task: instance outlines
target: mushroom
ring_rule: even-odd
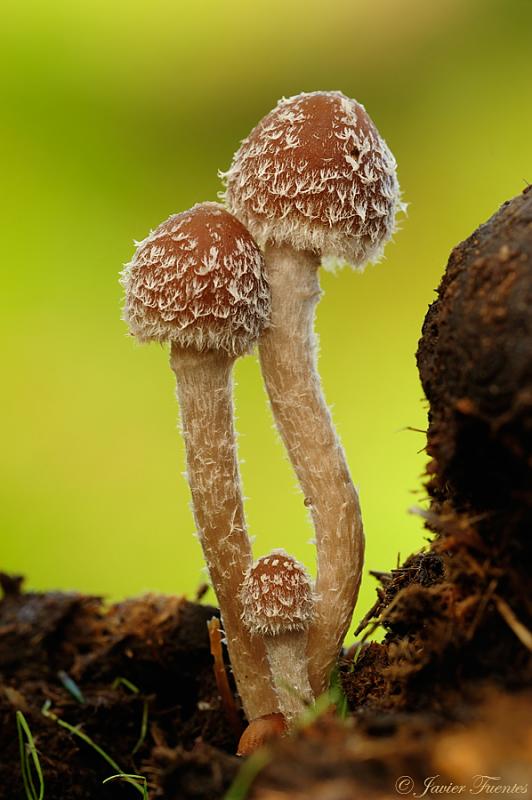
[[[287,734],[287,727],[285,717],[279,712],[265,715],[251,721],[242,734],[239,741],[236,755],[244,757],[250,755],[258,749],[269,742],[282,737]]]
[[[238,592],[244,575],[252,562],[251,545],[246,531],[233,424],[232,393],[232,368],[237,357],[250,351],[270,317],[270,293],[263,272],[262,254],[250,235],[240,222],[217,203],[203,203],[187,211],[170,217],[139,244],[132,260],[124,269],[121,279],[126,291],[124,315],[131,333],[140,341],[170,342],[170,365],[175,374],[187,460],[187,474],[198,535],[219,605],[233,671],[245,712],[249,719],[277,711],[276,697],[272,688],[264,646],[261,640],[252,638],[242,619]]]
[[[314,699],[308,676],[308,664],[306,650],[308,627],[314,610],[314,599],[311,581],[304,567],[281,548],[256,561],[246,574],[240,593],[242,608],[242,620],[253,635],[264,640],[273,683],[277,693],[279,710],[289,728],[296,716]]]
[[[281,100],[243,141],[225,177],[227,206],[246,226],[265,251],[266,274],[272,291],[272,318],[259,343],[260,362],[276,423],[297,475],[315,526],[317,551],[316,612],[309,631],[310,682],[316,695],[327,689],[331,671],[350,624],[360,584],[364,549],[363,528],[358,498],[322,392],[316,366],[315,307],[320,297],[318,267],[345,261],[360,270],[367,261],[377,261],[394,230],[396,213],[402,208],[394,158],[362,105],[338,92],[315,92]]]

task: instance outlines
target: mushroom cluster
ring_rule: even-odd
[[[394,158],[362,106],[338,92],[316,92],[282,100],[243,141],[226,176],[225,206],[206,202],[169,218],[142,241],[121,275],[126,294],[124,317],[137,340],[170,343],[170,364],[175,375],[187,461],[187,473],[198,535],[220,608],[233,674],[249,726],[238,750],[245,755],[269,737],[290,730],[299,713],[326,689],[354,610],[362,572],[364,540],[359,501],[322,392],[316,365],[314,314],[320,295],[318,267],[338,260],[358,268],[379,258],[395,227],[396,213],[402,208]],[[311,512],[316,537],[317,575],[315,586],[302,565],[279,549],[254,563],[245,521],[233,422],[231,374],[235,359],[251,351],[256,344],[274,418]]]

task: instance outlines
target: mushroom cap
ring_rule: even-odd
[[[250,755],[258,749],[271,741],[286,735],[287,731],[287,725],[286,720],[282,713],[278,712],[275,712],[253,719],[243,733],[239,741],[236,755],[245,757]]]
[[[402,209],[395,159],[362,105],[339,92],[313,92],[281,100],[275,109],[265,116],[242,143],[228,172],[223,175],[226,185],[225,199],[229,208],[249,229],[259,244],[289,245],[298,250],[310,250],[321,254],[323,263],[342,261],[361,268],[367,261],[377,261],[395,229],[396,213]]]
[[[131,262],[126,265],[122,273],[121,281],[126,291],[124,318],[134,336],[141,341],[168,341],[199,350],[222,350],[238,356],[251,348],[268,322],[270,311],[270,291],[264,275],[262,254],[244,225],[218,203],[201,203],[187,211],[171,216],[139,244]]]
[[[314,610],[314,600],[311,580],[304,566],[283,550],[274,550],[273,552],[255,562],[246,574],[241,588],[240,595],[243,608],[242,618],[252,633],[262,635],[277,635],[294,631],[305,631],[308,627]]]

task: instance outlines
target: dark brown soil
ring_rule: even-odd
[[[116,772],[91,747],[42,713],[43,704],[50,700],[52,713],[74,726],[78,726],[112,757],[124,772],[146,775],[153,787],[152,797],[220,798],[237,770],[238,760],[234,755],[237,741],[220,709],[210,655],[207,622],[218,610],[174,597],[150,596],[129,600],[106,609],[99,598],[57,593],[41,594],[20,592],[20,580],[1,576],[4,597],[0,603],[0,798],[7,800],[24,797],[19,767],[19,747],[16,734],[15,713],[18,708],[25,715],[36,743],[45,777],[47,799],[131,797],[138,793],[130,786],[116,782],[102,787],[102,780]],[[65,672],[83,692],[83,704],[64,687]],[[133,756],[133,751],[139,739],[145,702],[148,710],[146,738]],[[128,679],[139,691],[135,693],[123,683],[114,685],[119,678]]]
[[[429,403],[428,453],[433,459],[430,469],[434,475],[429,487],[432,497],[442,502],[450,499],[457,510],[476,510],[497,515],[512,526],[530,522],[532,511],[531,459],[532,443],[532,187],[528,187],[521,195],[504,204],[493,217],[453,250],[435,302],[426,316],[417,356],[421,380]],[[525,556],[531,556],[530,536],[519,542]]]
[[[511,795],[528,796],[532,777],[532,605],[530,594],[532,496],[532,188],[510,202],[453,251],[435,301],[427,314],[418,353],[419,371],[429,403],[427,489],[431,505],[423,514],[432,539],[424,552],[409,557],[400,568],[378,573],[377,601],[359,630],[361,637],[340,660],[340,679],[348,705],[345,719],[327,710],[302,726],[300,731],[245,762],[234,800],[345,800],[422,795],[429,776],[439,776],[436,783],[466,787],[454,793],[486,797],[500,791],[476,790],[475,775],[489,775]],[[213,800],[222,798],[244,762],[234,756],[237,735],[222,707],[216,686],[206,624],[217,609],[173,597],[147,596],[106,608],[99,598],[57,593],[23,593],[20,579],[2,575],[0,610],[0,800],[24,799],[15,713],[22,710],[33,734],[45,778],[45,800],[141,797],[130,784],[101,782],[116,771],[92,747],[58,722],[65,721],[93,739],[124,771],[146,776],[150,798]],[[369,635],[379,623],[386,633],[382,642],[369,642]],[[452,792],[427,790],[426,796]],[[396,783],[403,775],[414,783]]]
[[[362,645],[355,662],[344,660],[342,680],[352,708],[359,713],[418,711],[437,715],[441,721],[461,721],[475,715],[474,705],[487,688],[514,691],[531,686],[532,601],[530,593],[532,493],[532,187],[502,207],[486,224],[453,250],[434,303],[426,316],[418,351],[419,372],[429,403],[427,487],[431,503],[425,515],[427,528],[435,534],[426,552],[409,557],[400,568],[379,574],[378,601],[364,621],[380,620],[387,634],[382,644]]]

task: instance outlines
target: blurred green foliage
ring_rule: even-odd
[[[323,382],[361,495],[367,535],[367,569],[385,569],[424,542],[421,522],[406,511],[423,500],[424,437],[406,427],[426,428],[426,408],[413,359],[422,321],[452,246],[532,179],[531,4],[528,0],[334,0],[255,0],[176,2],[31,1],[4,6],[0,36],[2,281],[0,326],[2,346],[0,548],[1,568],[26,573],[31,587],[69,587],[118,597],[146,589],[193,593],[201,580],[202,557],[193,533],[172,377],[162,348],[135,346],[120,319],[121,294],[116,275],[140,238],[171,213],[218,194],[217,170],[227,168],[238,142],[281,96],[318,89],[339,89],[364,103],[397,157],[408,213],[383,263],[360,274],[323,275],[324,296],[318,316]],[[255,357],[238,363],[236,399],[248,517],[257,555],[281,545],[312,566],[311,527],[292,473],[273,431]],[[365,577],[357,618],[374,599],[373,580]]]

